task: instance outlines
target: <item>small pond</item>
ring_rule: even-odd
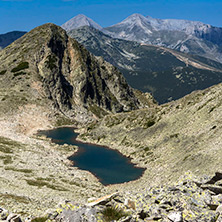
[[[92,144],[79,142],[75,138],[79,135],[74,132],[74,128],[68,127],[64,127],[46,131],[41,131],[40,134],[52,139],[53,142],[61,145],[66,144],[79,146],[79,151],[72,156],[67,159],[73,161],[73,166],[77,167],[80,169],[89,171],[97,177],[101,183],[105,185],[122,183],[131,181],[137,179],[143,175],[144,169],[142,168],[135,167],[135,165],[130,162],[129,158],[125,157],[119,152],[105,147]]]

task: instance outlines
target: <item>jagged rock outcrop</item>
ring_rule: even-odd
[[[106,62],[102,58],[97,59],[75,40],[67,36],[66,32],[61,28],[53,24],[46,24],[36,28],[3,50],[0,54],[1,63],[0,68],[1,89],[7,91],[16,91],[17,95],[22,94],[24,103],[41,103],[41,105],[51,102],[55,109],[64,114],[64,116],[84,122],[93,118],[93,116],[100,117],[108,113],[113,113],[132,110],[141,107],[141,105],[134,93],[118,70],[114,67]],[[3,103],[10,99],[3,98]]]

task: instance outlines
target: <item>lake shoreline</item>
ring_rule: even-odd
[[[37,132],[40,133],[40,134],[45,132],[49,132],[58,129],[67,128],[72,129],[70,130],[74,132],[72,133],[78,134],[71,141],[77,144],[73,144],[73,145],[78,147],[77,151],[72,155],[67,157],[67,158],[70,162],[70,165],[74,166],[72,167],[76,167],[80,170],[88,171],[90,173],[97,178],[100,183],[104,186],[111,186],[120,184],[124,184],[129,183],[133,181],[136,181],[143,177],[144,174],[147,169],[147,168],[142,167],[138,166],[138,164],[132,162],[133,158],[126,156],[116,149],[114,149],[108,146],[104,146],[100,144],[89,142],[84,141],[78,138],[78,137],[80,134],[79,132],[75,132],[79,130],[80,129],[75,127],[68,125],[70,126],[62,126],[45,130],[41,130]],[[141,175],[140,175],[134,179],[129,181],[116,183],[107,184],[103,184],[102,181],[101,177],[99,176],[94,172],[90,172],[89,170],[83,169],[80,168],[76,165],[74,160],[71,160],[72,157],[75,157],[84,152],[83,148],[81,148],[81,145],[91,146],[90,145],[98,147],[111,151],[115,151],[120,157],[125,159],[127,160],[127,164],[131,165],[133,169],[138,169],[142,170],[142,171]],[[55,138],[51,138],[51,142],[56,144],[61,145],[57,143],[56,142]],[[48,139],[49,138],[51,137],[46,135]],[[70,145],[72,146],[72,144],[68,144]]]

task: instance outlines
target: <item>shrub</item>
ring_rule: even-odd
[[[14,73],[14,75],[13,79],[18,76],[23,75],[27,74],[26,73],[22,71],[20,72]]]
[[[12,69],[11,72],[14,72],[12,73],[16,72],[29,68],[29,63],[27,62],[21,62],[18,66]]]
[[[117,209],[113,207],[107,207],[101,212],[105,221],[109,222],[115,220],[119,220],[120,218],[128,216],[127,212],[126,214],[122,209]]]
[[[155,121],[153,120],[147,120],[149,121],[145,124],[145,128],[148,128],[154,125],[155,123]]]
[[[4,70],[0,72],[0,75],[4,75],[7,71],[8,70]]]
[[[49,59],[45,62],[48,69],[49,68],[50,70],[54,70],[52,69],[56,68],[56,64],[55,64],[57,60],[55,55],[50,55],[46,58]]]
[[[32,219],[31,222],[44,222],[49,218],[45,217],[39,217]]]

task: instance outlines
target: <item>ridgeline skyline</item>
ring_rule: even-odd
[[[29,31],[37,26],[50,22],[59,25],[61,25],[73,17],[79,14],[83,14],[90,18],[103,27],[107,27],[120,22],[132,14],[137,13],[155,18],[164,19],[181,19],[185,20],[198,21],[218,27],[222,27],[222,22],[220,10],[222,7],[222,2],[218,0],[214,0],[210,2],[206,0],[184,1],[167,0],[167,1],[160,0],[154,1],[136,0],[113,0],[104,3],[102,0],[81,0],[83,1],[75,0],[48,0],[47,2],[42,0],[0,0],[0,18],[2,22],[0,29],[0,34],[1,34],[16,30],[23,31]]]

